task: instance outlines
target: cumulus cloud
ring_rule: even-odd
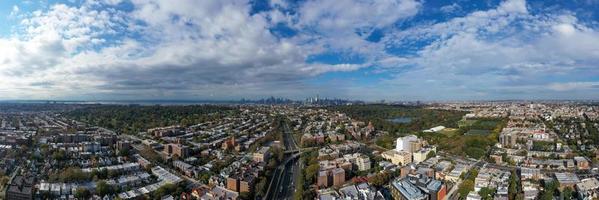
[[[509,95],[505,98],[531,98],[546,90],[545,85],[552,81],[556,75],[569,78],[590,79],[598,74],[597,66],[599,47],[599,32],[577,21],[575,16],[567,14],[553,15],[555,14],[537,15],[530,14],[524,1],[515,0],[502,2],[497,8],[484,11],[477,11],[465,16],[434,24],[414,27],[410,29],[399,31],[386,39],[389,44],[400,46],[412,40],[432,41],[416,52],[416,56],[404,57],[403,65],[391,65],[401,67],[408,65],[417,68],[398,75],[392,82],[399,84],[409,85],[422,80],[435,80],[439,85],[431,87],[460,94],[451,98],[459,98],[465,94],[480,94],[487,98],[494,98],[498,96]],[[568,88],[562,85],[551,85],[551,89]],[[409,92],[417,92],[419,87],[405,88]]]
[[[276,38],[269,30],[272,25],[271,18],[277,11],[250,15],[250,3],[243,1],[181,1],[175,4],[168,1],[134,0],[130,2],[134,9],[128,13],[107,7],[122,3],[121,1],[85,2],[77,7],[58,3],[46,11],[34,11],[20,23],[18,37],[0,39],[5,54],[0,55],[4,92],[5,96],[22,94],[23,97],[36,96],[42,98],[48,93],[40,93],[38,89],[52,90],[58,95],[71,96],[83,91],[95,91],[99,93],[118,93],[140,91],[161,93],[166,90],[189,91],[188,96],[193,96],[211,88],[224,88],[230,85],[253,87],[264,86],[262,94],[270,92],[271,87],[299,82],[303,79],[327,72],[355,70],[361,66],[353,64],[311,64],[304,62],[313,46],[297,44],[304,40]],[[17,93],[24,88],[36,88],[30,93]]]
[[[278,95],[297,98],[316,93],[328,93],[332,96],[360,98],[355,94],[367,94],[371,98],[395,98],[426,99],[429,94],[442,94],[442,98],[502,98],[527,97],[527,91],[538,94],[597,88],[595,79],[599,74],[599,33],[594,24],[586,23],[570,12],[531,12],[532,7],[523,0],[506,0],[489,9],[468,11],[457,3],[434,9],[449,13],[457,11],[468,14],[442,21],[419,19],[427,9],[421,0],[359,0],[294,2],[282,0],[270,1],[270,9],[255,11],[250,2],[233,0],[211,1],[180,0],[176,2],[157,0],[104,0],[67,4],[54,4],[45,9],[25,13],[16,6],[13,11],[20,21],[13,35],[0,37],[0,96],[6,98],[211,98],[233,98]],[[359,86],[357,81],[340,81],[327,86],[310,83],[311,79],[323,74],[353,72],[366,69],[367,73],[387,75],[368,86]],[[309,59],[320,54],[329,54],[341,57],[361,57],[358,62],[326,62]],[[283,37],[276,30],[278,26],[284,26],[294,33]],[[380,40],[368,39],[374,34],[379,34]],[[555,77],[567,77],[568,80],[554,81]],[[120,9],[125,3],[132,9]]]

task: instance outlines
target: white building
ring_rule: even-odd
[[[435,148],[423,148],[419,150],[414,152],[413,155],[413,162],[417,164],[419,164],[421,162],[425,161],[428,155],[431,151],[436,151]]]
[[[432,133],[434,132],[438,132],[443,130],[447,127],[441,126],[437,126],[423,131],[424,132]]]
[[[418,140],[417,136],[413,135],[409,135],[407,136],[401,137],[396,140],[396,148],[395,150],[399,152],[400,151],[406,151],[411,153],[412,151],[411,146],[411,142],[418,142]]]
[[[363,155],[356,157],[356,164],[358,168],[359,171],[363,171],[368,170],[371,168],[371,162],[368,156]]]

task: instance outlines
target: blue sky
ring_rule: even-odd
[[[222,99],[257,98],[272,96],[301,99],[311,96],[368,100],[485,100],[510,99],[599,99],[599,0],[560,1],[490,0],[431,1],[407,0],[390,0],[292,1],[282,0],[260,1],[229,0],[209,1],[180,0],[176,3],[164,0],[104,0],[30,1],[2,0],[0,7],[0,99],[134,100],[139,99]]]

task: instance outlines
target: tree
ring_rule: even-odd
[[[466,179],[468,180],[464,180],[461,185],[460,185],[458,189],[458,193],[459,193],[461,198],[465,198],[468,194],[468,193],[474,189],[474,182],[472,180]]]
[[[58,178],[61,182],[75,182],[86,181],[90,179],[91,178],[87,173],[83,172],[80,168],[74,167],[70,167],[61,172]]]
[[[316,177],[319,171],[320,166],[319,166],[317,162],[316,164],[312,164],[307,167],[305,171],[305,180],[309,183],[314,183]]]
[[[516,195],[518,192],[518,179],[517,174],[515,170],[513,170],[510,176],[510,181],[508,190],[509,198],[511,199],[515,199]]]
[[[251,199],[251,194],[248,192],[242,192],[239,194],[239,198],[243,200],[247,200]]]
[[[264,196],[267,188],[267,183],[266,178],[261,178],[258,182],[255,187],[255,190],[257,194],[257,196]]]
[[[199,181],[205,184],[207,184],[209,180],[212,175],[210,171],[202,171],[199,175]]]
[[[112,187],[109,185],[104,181],[99,181],[97,182],[96,183],[96,193],[101,196],[104,196],[112,193]]]
[[[282,149],[278,147],[275,147],[271,148],[271,151],[276,159],[277,159],[278,162],[282,162],[284,158],[284,153],[283,149]]]
[[[90,197],[90,191],[85,188],[81,187],[77,188],[75,193],[75,197],[79,199],[86,199]]]
[[[66,157],[66,153],[65,151],[61,149],[61,150],[56,151],[52,154],[52,158],[55,160],[57,160],[61,161],[65,159]]]
[[[492,189],[487,187],[483,187],[478,193],[481,197],[484,200],[489,200],[493,199],[493,194],[495,193],[495,189]]]
[[[381,187],[387,184],[389,181],[391,177],[391,175],[390,174],[386,172],[381,172],[383,173],[379,173],[369,179],[369,183],[376,187]]]
[[[129,154],[129,149],[125,148],[121,149],[119,151],[119,156],[120,156],[124,157],[129,156],[130,152]]]
[[[435,151],[431,151],[427,154],[426,159],[429,159],[436,156],[436,152]]]
[[[573,199],[573,191],[570,187],[566,187],[561,194],[562,198],[563,199],[568,200]]]
[[[158,188],[155,192],[154,190],[153,196],[156,198],[154,199],[159,199],[164,196],[173,193],[177,188],[177,186],[173,184],[168,183]]]
[[[544,187],[544,191],[540,197],[539,199],[544,200],[552,200],[554,195],[555,190],[559,187],[555,181],[550,181],[552,182],[545,182]]]

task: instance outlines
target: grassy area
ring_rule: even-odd
[[[491,130],[486,130],[476,129],[473,129],[469,130],[469,131],[464,134],[466,135],[487,135],[491,133]]]
[[[336,110],[348,114],[350,117],[364,121],[371,121],[377,130],[387,131],[389,134],[381,135],[375,139],[375,145],[388,149],[394,149],[396,138],[407,134],[416,134],[433,144],[438,145],[439,149],[454,155],[458,155],[467,156],[478,159],[484,157],[490,149],[498,140],[498,136],[502,129],[507,124],[507,119],[495,118],[482,118],[463,120],[461,119],[465,112],[441,110],[432,110],[421,107],[417,107],[384,105],[354,105],[348,106],[329,107],[329,109]],[[447,127],[446,129],[438,133],[424,133],[420,131],[439,125]],[[395,123],[388,120],[397,117],[408,117],[413,120],[408,123]]]
[[[476,122],[477,122],[477,120],[465,119],[461,120],[458,122],[458,126],[461,128],[464,127],[468,127],[472,125]]]
[[[485,156],[488,151],[498,140],[498,136],[502,129],[506,125],[507,121],[506,119],[476,119],[474,123],[470,126],[463,126],[458,129],[454,129],[444,130],[439,133],[419,133],[418,135],[430,142],[439,146],[439,149],[454,155],[458,155],[467,156],[478,159]]]

